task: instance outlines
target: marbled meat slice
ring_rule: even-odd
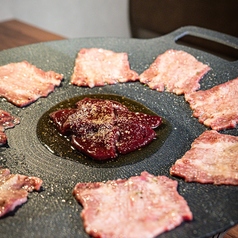
[[[112,100],[95,99],[89,98],[85,98],[76,103],[76,109],[62,109],[50,114],[50,117],[55,124],[58,130],[61,134],[71,136],[71,142],[74,147],[81,152],[97,160],[113,159],[117,157],[118,153],[125,154],[140,148],[148,144],[157,136],[153,129],[159,126],[162,122],[161,116],[153,115],[148,115],[143,113],[133,112],[129,111],[127,107],[120,103]]]
[[[10,102],[15,105],[19,107],[27,106],[35,101],[40,97],[46,97],[50,92],[54,91],[55,86],[59,86],[64,75],[51,71],[46,72],[40,69],[26,61],[16,63],[11,63],[0,67],[0,96],[4,97]]]
[[[27,201],[28,192],[32,192],[34,190],[39,191],[41,187],[42,183],[42,179],[35,177],[29,177],[24,175],[16,174],[11,174],[9,169],[6,169],[0,168],[0,217],[1,217],[14,210],[16,207],[21,205]]]
[[[217,131],[225,129],[234,128],[236,127],[238,120],[238,78],[228,81],[225,83],[215,86],[212,88],[204,91],[202,90],[185,95],[185,100],[189,103],[191,108],[193,111],[193,116],[198,118],[199,122],[204,124],[204,125],[212,128],[212,129]]]
[[[139,79],[139,76],[134,70],[130,69],[130,66],[128,58],[128,54],[124,52],[120,53],[114,52],[113,51],[99,48],[92,48],[88,49],[84,48],[79,51],[79,52],[75,61],[75,65],[73,74],[71,78],[71,83],[78,86],[89,86],[87,87],[103,86],[107,84],[111,84],[122,83],[130,81],[134,81]]]
[[[83,209],[81,214],[86,232],[93,237],[122,237],[145,238],[154,237],[162,233],[173,229],[184,221],[190,221],[193,217],[186,201],[177,191],[177,181],[172,180],[165,176],[154,176],[145,171],[139,176],[134,176],[127,179],[121,179],[104,182],[78,183],[73,190],[73,194],[78,202],[82,203]]]
[[[195,91],[200,88],[199,82],[204,75],[210,70],[209,66],[198,61],[195,57],[188,53],[183,51],[173,50],[167,50],[166,52],[158,56],[155,60],[140,76],[140,82],[146,84],[151,88],[161,92],[165,90],[179,95]]]
[[[171,175],[178,176],[184,178],[188,182],[211,183],[219,185],[221,184],[234,185],[238,185],[238,137],[230,135],[222,134],[214,130],[209,130],[201,134],[192,144],[190,150],[186,152],[182,158],[177,160],[170,170]]]
[[[20,123],[20,119],[11,115],[11,114],[5,111],[0,109],[0,146],[6,144],[7,142],[7,137],[5,133],[5,130],[9,128],[13,128],[15,125]]]

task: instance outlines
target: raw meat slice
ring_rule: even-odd
[[[104,182],[84,183],[78,183],[73,190],[73,194],[78,202],[82,203],[83,209],[81,214],[86,232],[93,237],[127,237],[140,238],[154,237],[162,233],[173,229],[185,220],[189,221],[192,220],[192,214],[185,200],[177,191],[177,181],[172,180],[165,176],[154,176],[145,171],[139,176],[134,176],[127,179],[121,179]]]
[[[193,111],[193,116],[198,118],[199,122],[204,124],[204,125],[212,128],[212,129],[217,131],[225,129],[234,128],[236,127],[238,120],[238,78],[233,79],[227,82],[213,87],[213,88],[203,91],[202,90],[185,95],[185,100],[189,103],[191,108]]]
[[[96,132],[88,133],[85,135],[81,136],[77,136],[73,135],[71,139],[71,142],[74,147],[79,151],[97,160],[115,159],[118,155],[117,153],[116,146],[115,146],[118,136],[118,132],[117,128],[113,127],[112,128],[108,128],[105,126],[100,126],[98,130]]]
[[[116,158],[117,156],[116,148],[115,143],[118,137],[118,129],[114,126],[115,122],[115,115],[112,102],[108,100],[104,100],[85,98],[77,103],[77,111],[69,116],[63,125],[64,131],[71,131],[73,135],[71,139],[71,143],[76,149],[93,158],[98,160],[102,160],[110,158]]]
[[[219,185],[221,184],[234,185],[238,185],[238,137],[230,135],[221,134],[214,130],[206,131],[199,136],[192,144],[190,150],[186,152],[184,156],[180,159],[171,167],[170,171],[171,175],[178,176],[184,178],[188,182],[211,183]]]
[[[16,207],[21,205],[27,201],[28,192],[32,192],[34,190],[39,191],[41,187],[42,183],[42,179],[35,177],[29,177],[24,175],[16,174],[11,174],[9,169],[6,169],[0,168],[0,217],[4,216],[5,215],[9,212],[14,210]]]
[[[84,106],[89,107],[87,106],[91,107],[92,103],[94,103],[103,102],[108,101],[106,100],[94,98],[84,98],[84,99],[77,102],[76,104],[77,108],[86,107]],[[113,100],[107,100],[109,101],[110,101],[110,103],[116,111],[117,110],[124,111],[128,111],[128,108],[124,105],[119,102]]]
[[[62,74],[55,73],[54,71],[50,71],[46,72],[40,69],[26,61],[15,63],[11,63],[0,67],[0,96],[4,97],[10,102],[15,105],[19,107],[27,106],[35,101],[40,97],[46,97],[50,92],[54,91],[55,86],[59,86],[63,78]]]
[[[176,94],[178,95],[195,91],[200,88],[199,82],[204,75],[210,70],[210,67],[200,62],[194,57],[187,52],[174,50],[171,49],[162,54],[158,56],[148,69],[147,69],[139,76],[140,82],[148,85],[151,89],[155,89],[161,92],[165,90]]]
[[[160,117],[158,121],[158,116],[152,116],[150,118],[150,115],[145,116],[144,117],[142,113],[136,113],[128,111],[121,111],[117,110],[116,113],[117,114],[116,123],[117,126],[119,131],[119,135],[118,140],[116,143],[116,147],[119,153],[124,154],[126,154],[144,146],[150,143],[156,136],[156,134],[152,127],[154,128],[156,127],[161,123],[161,119]],[[150,123],[149,124],[151,118],[152,117],[152,120],[156,117],[156,123],[158,123],[157,126],[154,125],[154,122]]]
[[[117,53],[110,50],[103,49],[99,48],[92,48],[88,49],[84,48],[79,51],[79,52],[75,61],[74,71],[71,78],[71,83],[78,86],[87,86],[91,87],[99,86],[103,86],[107,84],[111,84],[122,83],[130,81],[135,81],[139,79],[139,75],[135,71],[130,69],[127,53]]]
[[[20,123],[20,119],[11,115],[11,114],[5,111],[0,109],[0,146],[6,144],[7,142],[7,137],[4,131],[9,128],[13,128],[15,125]]]
[[[129,111],[127,107],[120,103],[112,100],[95,99],[89,98],[85,98],[76,103],[76,109],[62,109],[50,114],[50,117],[55,124],[58,130],[61,134],[71,136],[71,145],[79,151],[97,160],[115,159],[119,153],[126,154],[142,147],[148,144],[157,136],[153,129],[159,126],[162,122],[161,117],[154,115],[150,115],[142,113],[134,112]]]
[[[69,129],[68,127],[70,126],[69,124],[67,128],[67,126],[64,124],[70,115],[74,114],[76,111],[76,109],[66,108],[68,109],[62,109],[54,112],[50,114],[51,119],[52,119],[55,124],[57,128],[57,129],[61,134],[66,135]]]

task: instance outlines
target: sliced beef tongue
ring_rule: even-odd
[[[4,131],[5,131],[5,129],[13,128],[15,125],[20,123],[20,119],[11,115],[11,114],[5,111],[0,109],[0,146],[6,144],[7,142],[7,137]]]
[[[159,91],[166,91],[174,93],[178,95],[188,93],[195,91],[200,88],[200,81],[205,74],[210,70],[209,66],[199,61],[193,56],[185,51],[171,50],[167,50],[167,51],[159,55],[154,61],[140,76],[140,82],[148,85],[152,89]]]
[[[110,180],[106,182],[78,183],[73,190],[73,194],[78,202],[82,203],[83,209],[81,215],[84,222],[85,231],[90,235],[94,237],[116,237],[151,238],[173,229],[184,221],[192,220],[193,216],[185,200],[177,191],[178,182],[165,176],[155,176],[145,171],[139,176],[134,176],[127,179]]]
[[[111,100],[85,98],[77,102],[75,111],[71,111],[74,109],[65,109],[54,112],[49,115],[58,128],[60,133],[65,134],[71,133],[71,142],[74,147],[81,152],[95,159],[100,160],[116,158],[119,153],[124,154],[128,153],[148,144],[155,138],[156,134],[152,128],[159,126],[162,122],[161,117],[138,113],[129,111],[127,107],[115,101]]]
[[[130,64],[128,58],[128,54],[124,52],[119,53],[109,50],[98,48],[91,48],[87,49],[83,47],[78,53],[77,57],[75,61],[74,71],[71,78],[71,84],[79,86],[86,86],[90,87],[101,86],[119,83],[123,83],[131,81],[135,81],[139,79],[139,75],[134,70],[130,69]]]
[[[215,86],[209,89],[205,90],[201,90],[189,94],[185,94],[185,98],[188,103],[193,111],[193,116],[198,118],[199,122],[204,124],[205,126],[210,127],[214,130],[220,131],[221,130],[235,128],[238,123],[238,77],[226,82]]]
[[[0,167],[0,217],[4,216],[5,215],[9,212],[14,210],[17,206],[21,205],[27,201],[28,192],[32,192],[34,190],[39,191],[41,187],[42,183],[42,179],[35,177],[29,177],[24,175],[16,174],[11,174],[9,169],[4,169]]]
[[[0,67],[0,96],[4,97],[10,102],[15,105],[19,107],[23,107],[35,102],[38,98],[43,97],[47,97],[49,93],[53,92],[55,87],[60,85],[64,75],[51,71],[46,72],[40,69],[26,61],[21,61],[23,62],[11,63]]]
[[[178,159],[175,163],[170,169],[171,175],[178,176],[184,178],[186,182],[212,183],[218,185],[224,184],[229,185],[234,185],[238,186],[238,137],[230,135],[220,133],[214,130],[208,130],[203,132],[199,137],[195,139],[191,146],[191,149],[186,152],[182,158]]]

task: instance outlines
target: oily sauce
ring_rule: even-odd
[[[84,99],[85,97],[101,99],[107,99],[117,101],[126,106],[130,111],[146,113],[152,115],[158,115],[143,105],[135,101],[130,99],[123,96],[110,94],[94,94],[92,95],[83,95],[68,99],[59,103],[43,114],[43,115],[39,120],[37,126],[37,135],[42,144],[52,153],[60,157],[78,162],[87,165],[95,167],[116,167],[135,163],[147,158],[158,150],[162,145],[168,136],[171,130],[170,124],[162,117],[162,124],[157,128],[153,130],[156,132],[156,139],[146,146],[142,148],[125,155],[119,154],[119,156],[115,159],[104,161],[97,161],[81,153],[73,148],[68,138],[60,134],[53,123],[49,116],[49,114],[60,109],[67,108],[75,108],[75,104],[80,100]]]

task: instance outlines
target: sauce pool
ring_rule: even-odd
[[[79,96],[65,100],[57,104],[51,108],[46,112],[43,115],[39,120],[37,126],[37,134],[38,138],[43,145],[52,153],[62,158],[81,163],[89,166],[96,167],[117,167],[129,164],[133,164],[147,158],[158,150],[162,145],[170,133],[171,127],[169,123],[162,117],[162,124],[157,128],[153,130],[156,132],[156,139],[151,142],[150,144],[137,150],[125,155],[120,154],[116,159],[104,161],[96,161],[74,149],[71,145],[70,140],[66,137],[61,135],[56,128],[49,116],[53,112],[61,109],[68,108],[74,108],[76,103],[86,97],[100,99],[107,99],[117,101],[122,104],[126,106],[130,111],[144,113],[152,115],[158,115],[143,105],[135,101],[130,99],[123,96],[110,94],[94,94],[92,95],[85,95]]]

